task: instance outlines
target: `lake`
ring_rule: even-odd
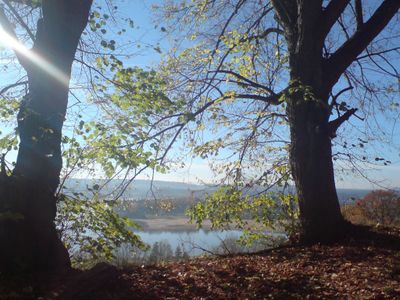
[[[211,250],[221,244],[221,242],[227,238],[231,238],[238,239],[242,232],[238,230],[214,231],[210,231],[201,229],[197,231],[152,231],[148,232],[144,231],[134,232],[141,237],[144,242],[152,246],[154,243],[164,241],[168,242],[174,251],[179,246],[183,245],[186,251],[192,256],[200,255],[204,253],[203,249]]]
[[[200,255],[205,253],[204,249],[210,251],[212,251],[219,246],[220,246],[223,241],[227,239],[234,240],[238,239],[243,232],[239,230],[212,230],[214,231],[200,229],[196,231],[136,231],[135,233],[139,235],[144,242],[152,246],[154,243],[163,241],[169,243],[173,251],[179,246],[183,246],[190,256]],[[285,234],[268,232],[273,236],[282,237],[286,235]]]

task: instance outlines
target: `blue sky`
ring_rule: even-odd
[[[153,22],[154,18],[151,12],[151,8],[153,4],[158,4],[163,1],[120,0],[116,1],[119,6],[121,16],[131,17],[135,24],[135,29],[133,30],[131,39],[139,41],[143,46],[137,49],[137,54],[130,59],[129,63],[133,65],[137,65],[145,68],[155,66],[160,59],[160,54],[155,51],[152,47],[147,47],[144,45],[155,45],[159,43],[162,51],[168,50],[169,43],[165,33],[159,29],[165,24],[157,24],[158,26]],[[392,161],[392,165],[386,166],[371,165],[371,170],[365,170],[364,174],[377,184],[374,185],[370,182],[361,176],[356,176],[351,171],[352,167],[343,162],[342,165],[349,170],[336,173],[337,183],[337,187],[348,188],[378,188],[382,186],[391,188],[400,187],[400,159],[398,147],[391,147],[383,146],[373,150],[377,153]],[[157,174],[155,179],[185,182],[209,182],[216,178],[208,165],[208,161],[197,158],[185,160],[186,168],[182,169],[178,169],[168,174]],[[400,131],[396,129],[392,138],[392,143],[397,143],[398,146]],[[355,127],[346,130],[351,131],[363,126],[362,122],[355,120],[351,120]],[[385,118],[379,117],[378,123],[385,124]],[[17,76],[10,71],[6,76]],[[149,174],[145,174],[140,178],[148,178]],[[125,38],[129,39],[129,35]]]

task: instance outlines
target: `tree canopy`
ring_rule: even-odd
[[[328,228],[340,228],[341,219],[334,181],[332,158],[339,165],[351,165],[359,171],[359,163],[371,161],[384,164],[390,164],[390,160],[375,155],[365,145],[383,141],[376,133],[379,129],[384,140],[390,133],[381,120],[393,124],[397,122],[398,66],[397,60],[399,55],[397,16],[399,3],[395,1],[383,1],[374,5],[361,1],[274,1],[262,3],[255,1],[170,1],[162,7],[163,16],[170,19],[171,35],[182,37],[168,55],[161,69],[167,81],[170,99],[187,99],[181,109],[159,119],[165,123],[160,132],[173,131],[172,142],[180,134],[197,155],[204,157],[226,154],[224,159],[217,170],[241,186],[261,184],[267,186],[293,180],[296,186],[303,228],[321,228],[319,233],[314,232],[311,239],[329,236]],[[354,128],[358,128],[363,120],[365,128],[336,139],[340,127],[353,116]]]

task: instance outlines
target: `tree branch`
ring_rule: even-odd
[[[243,76],[231,70],[226,70],[220,69],[222,70],[210,71],[210,73],[218,73],[229,74],[234,76],[240,80],[241,80],[247,83],[251,86],[255,88],[259,88],[264,90],[271,94],[272,95],[276,96],[276,93],[266,86],[258,83]]]
[[[19,41],[15,32],[12,24],[9,20],[5,13],[3,5],[0,5],[0,24],[2,27],[5,33],[7,33],[11,38],[15,40],[15,42],[19,43]],[[13,50],[19,62],[23,68],[27,71],[28,67],[28,63],[24,56],[22,55],[13,47]]]
[[[10,2],[18,3],[19,4],[23,4],[29,6],[33,8],[38,8],[40,6],[40,2],[39,1],[35,1],[35,2],[32,0],[10,0]]]
[[[389,52],[395,51],[399,51],[400,49],[400,47],[396,47],[392,48],[380,51],[374,52],[367,51],[367,54],[360,56],[357,57],[357,60],[359,60],[372,57],[373,56],[380,56]]]
[[[321,17],[321,25],[322,23],[321,32],[321,39],[323,42],[331,29],[345,9],[348,4],[349,4],[350,0],[331,0],[327,7],[323,10]]]
[[[3,0],[3,1],[7,6],[13,14],[20,24],[27,32],[33,42],[35,41],[35,37],[33,33],[30,29],[29,27],[24,21],[20,15],[16,10],[11,4],[10,1],[6,0]]]
[[[362,27],[364,23],[363,18],[363,14],[362,1],[360,0],[355,0],[355,11],[357,26],[357,31],[361,30]]]
[[[331,111],[333,107],[336,106],[337,106],[337,101],[338,97],[342,95],[344,93],[348,91],[353,89],[354,87],[352,86],[348,86],[350,87],[347,87],[338,92],[336,95],[332,95],[332,100],[330,106]]]
[[[232,97],[239,99],[251,99],[260,101],[273,105],[278,105],[282,103],[283,102],[279,100],[280,96],[280,94],[276,94],[268,96],[257,95],[253,94],[236,94]],[[229,98],[228,96],[225,98]]]
[[[332,138],[336,137],[336,132],[338,128],[354,114],[357,110],[357,108],[354,108],[347,111],[341,116],[336,119],[329,122],[327,126],[328,135]]]
[[[328,86],[331,87],[335,84],[342,74],[351,64],[360,55],[379,33],[383,30],[400,8],[400,0],[384,0],[380,6],[360,30],[359,30],[336,51],[325,63],[325,74],[327,74],[327,78],[326,78]]]
[[[266,96],[247,94],[237,94],[230,96],[223,95],[223,96],[214,99],[208,102],[194,112],[191,112],[173,115],[171,117],[181,116],[186,114],[188,118],[185,121],[174,124],[162,130],[151,135],[141,142],[145,142],[155,138],[166,132],[175,128],[180,128],[177,130],[181,131],[181,129],[191,121],[192,121],[199,115],[205,112],[207,109],[220,101],[225,100],[230,98],[243,99],[250,99],[257,100],[273,105],[278,105],[282,103],[279,99],[281,94],[282,95],[285,90],[274,96]],[[130,144],[124,146],[130,146]]]
[[[272,5],[275,9],[277,15],[282,24],[285,29],[286,30],[290,30],[291,26],[294,22],[296,17],[297,11],[297,6],[296,1],[292,0],[271,0]]]
[[[256,36],[252,36],[252,39],[262,39],[266,37],[271,33],[282,34],[284,34],[284,31],[278,28],[271,27],[263,31],[260,35]]]
[[[211,56],[215,56],[214,55],[219,48],[219,46],[222,40],[223,35],[224,36],[227,29],[229,25],[233,18],[237,15],[240,8],[245,2],[245,0],[240,0],[236,5],[235,9],[234,10],[229,17],[225,23],[218,38],[215,48]]]
[[[3,88],[0,92],[0,96],[2,96],[11,89],[15,87],[23,85],[27,85],[28,83],[28,81],[20,81],[22,82],[17,82],[13,84],[11,84]]]

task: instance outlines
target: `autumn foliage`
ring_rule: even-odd
[[[369,193],[363,198],[356,200],[354,204],[343,206],[342,212],[346,219],[357,224],[391,226],[400,226],[400,195],[398,192],[390,190],[377,190]]]

